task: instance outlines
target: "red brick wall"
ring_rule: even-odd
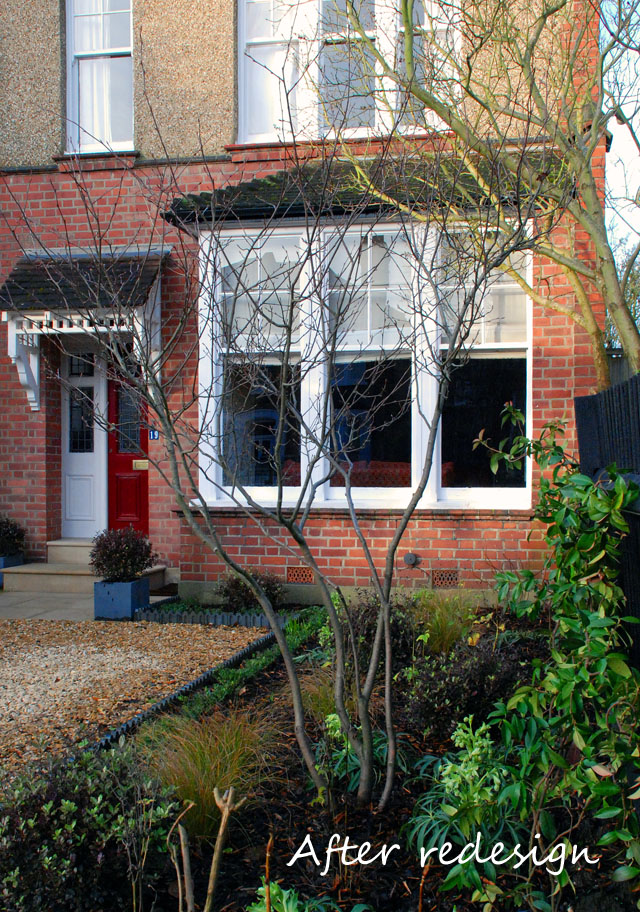
[[[491,585],[498,569],[514,569],[540,562],[541,532],[538,528],[532,533],[531,513],[524,511],[432,511],[419,510],[407,529],[398,553],[395,568],[398,582],[410,586],[427,586],[432,570],[457,569],[460,581],[470,586],[486,588]],[[286,568],[302,566],[304,561],[295,544],[285,531],[267,523],[268,537],[260,532],[253,518],[232,510],[216,510],[213,519],[221,544],[234,560],[247,567],[258,568],[286,577]],[[320,570],[344,586],[365,586],[371,583],[371,575],[366,557],[345,511],[323,510],[313,515],[306,526],[305,535]],[[210,551],[205,551],[199,540],[183,522],[182,535],[182,581],[214,580],[225,572],[225,562]],[[360,522],[377,571],[383,572],[388,545],[397,526],[397,515],[388,510],[363,511]],[[404,554],[415,553],[421,559],[417,567],[409,568],[404,561]]]

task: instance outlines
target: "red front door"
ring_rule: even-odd
[[[110,379],[108,386],[108,419],[110,428],[108,438],[108,522],[110,530],[132,526],[143,534],[148,534],[149,525],[148,470],[148,432],[143,420],[142,404],[136,390],[126,383]]]

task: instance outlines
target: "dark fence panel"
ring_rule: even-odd
[[[595,479],[612,463],[619,469],[628,472],[636,482],[640,481],[640,375],[635,375],[628,380],[593,396],[579,397],[574,400],[577,426],[581,471]],[[633,509],[627,516],[630,532],[623,542],[621,583],[627,599],[627,613],[640,621],[640,505],[637,501]],[[634,664],[640,668],[640,625],[632,624],[629,631],[634,640],[631,654]]]

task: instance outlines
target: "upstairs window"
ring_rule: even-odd
[[[424,109],[410,93],[399,91],[397,83],[385,76],[374,52],[380,53],[395,73],[405,74],[407,33],[397,0],[355,0],[354,6],[363,35],[349,17],[348,0],[241,0],[239,7],[239,142],[285,141],[294,137],[309,139],[335,134],[355,136],[426,128]],[[415,0],[412,39],[414,59],[413,81],[446,94],[455,31],[450,20],[432,0]]]
[[[67,79],[68,151],[81,153],[129,150],[133,148],[133,97],[131,0],[68,0],[67,11]]]

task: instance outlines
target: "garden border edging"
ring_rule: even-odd
[[[164,607],[181,601],[179,596],[172,596],[154,603],[148,607],[136,611],[133,620],[157,623],[204,624],[215,626],[270,627],[269,621],[264,613],[234,612],[217,611],[211,612],[195,611],[173,611]],[[298,617],[298,612],[293,614],[277,618],[283,628],[293,617]]]
[[[143,723],[172,706],[182,697],[194,692],[210,683],[217,672],[224,668],[233,668],[239,665],[246,659],[270,646],[275,640],[275,633],[271,632],[254,641],[228,658],[178,689],[166,697],[139,713],[109,732],[102,738],[95,743],[91,749],[98,751],[109,747],[121,737],[130,735]]]

